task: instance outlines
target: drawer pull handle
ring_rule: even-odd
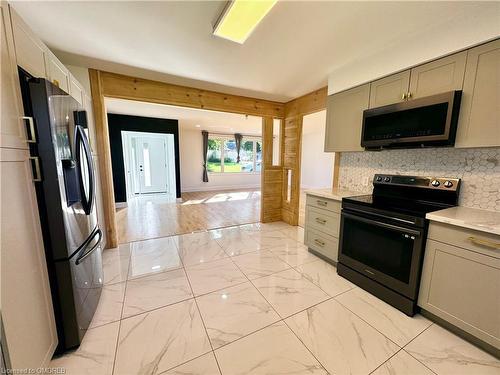
[[[317,204],[321,206],[326,207],[328,203],[328,202],[320,200],[317,200]]]
[[[318,245],[322,247],[326,246],[325,245],[325,242],[321,241],[322,240],[315,239],[314,242]]]
[[[315,221],[319,224],[325,225],[327,221],[327,220],[319,218],[316,218]]]
[[[487,240],[474,237],[470,236],[472,237],[468,237],[468,240],[477,245],[481,245],[487,247],[495,249],[500,250],[500,243],[497,243]]]

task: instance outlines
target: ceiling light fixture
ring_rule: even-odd
[[[242,44],[243,44],[256,27],[277,2],[277,0],[234,0],[228,2],[217,22],[214,29],[214,35]]]

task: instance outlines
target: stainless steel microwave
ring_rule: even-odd
[[[448,146],[454,146],[462,91],[451,91],[445,93],[366,110],[363,113],[361,146],[367,149],[427,147]]]

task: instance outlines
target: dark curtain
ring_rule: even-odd
[[[235,139],[237,154],[237,163],[241,162],[240,161],[240,154],[241,144],[243,136],[242,135],[237,133],[236,135],[235,133]]]
[[[208,132],[206,131],[202,131],[203,143],[203,182],[208,182],[207,162],[208,142]]]

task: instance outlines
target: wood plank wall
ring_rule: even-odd
[[[326,109],[327,93],[327,86],[286,103],[285,104],[285,145],[282,151],[284,163],[282,194],[282,220],[292,225],[297,225],[299,213],[300,185],[301,153],[302,137],[303,117],[308,114],[320,111]],[[334,171],[332,185],[333,188],[337,187],[338,183],[340,153],[335,153]],[[288,184],[288,170],[291,173],[290,200],[287,200]]]
[[[115,206],[108,127],[104,98],[108,97],[142,101],[163,104],[251,115],[263,117],[263,128],[271,131],[265,136],[269,145],[263,148],[263,158],[267,161],[262,178],[264,194],[261,195],[261,221],[276,221],[281,219],[282,166],[272,166],[272,129],[273,118],[283,118],[285,112],[283,103],[227,94],[143,79],[107,72],[89,69],[96,133],[102,189],[104,212],[106,220],[107,242],[107,247],[116,247],[118,243],[115,212]]]
[[[261,222],[265,222],[280,221],[282,218],[282,214],[281,210],[282,206],[282,190],[283,168],[281,165],[273,166],[273,117],[263,117],[263,124],[262,138],[263,146],[263,165],[261,175],[261,211],[260,216]]]
[[[291,225],[298,225],[300,188],[301,147],[303,116],[293,116],[285,118],[284,133],[283,164],[282,203],[282,220]],[[288,173],[292,175],[289,183]],[[287,192],[290,188],[290,194]]]

